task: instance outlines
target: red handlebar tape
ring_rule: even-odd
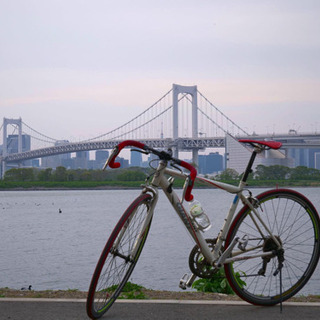
[[[191,193],[193,188],[194,182],[197,175],[197,171],[193,166],[186,162],[181,160],[182,161],[178,164],[190,171],[190,183],[186,190],[185,196],[185,200],[188,201],[192,201],[194,197],[193,196]]]
[[[115,162],[116,157],[118,156],[122,149],[126,147],[127,146],[131,146],[146,150],[147,149],[146,145],[140,142],[133,140],[126,140],[120,143],[119,143],[113,156],[108,165],[112,168],[117,168],[121,167],[119,162]],[[197,176],[197,170],[190,164],[184,161],[180,160],[177,164],[185,168],[190,171],[190,180],[189,185],[186,190],[185,196],[185,200],[187,201],[191,201],[193,199],[193,195],[191,194],[196,176]]]
[[[145,148],[145,144],[142,143],[134,140],[127,140],[118,144],[117,148],[117,152],[115,153],[113,157],[110,161],[109,166],[112,168],[118,168],[120,167],[120,163],[118,162],[114,162],[116,158],[121,151],[121,150],[127,146],[132,146],[137,147],[141,149],[143,149]]]

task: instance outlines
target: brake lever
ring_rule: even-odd
[[[111,152],[110,156],[109,156],[104,165],[102,169],[103,171],[106,170],[106,169],[109,165],[111,161],[115,156],[117,154],[118,150],[117,148],[114,148]]]
[[[133,151],[139,152],[146,155],[150,154],[150,152],[145,150],[139,149],[130,149],[131,153]]]

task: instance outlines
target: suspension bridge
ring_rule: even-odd
[[[65,140],[59,140],[48,136],[34,129],[20,119],[9,119],[5,118],[0,129],[0,137],[2,137],[2,154],[0,158],[3,176],[8,163],[14,163],[18,166],[24,160],[40,158],[59,154],[102,149],[111,149],[121,141],[128,139],[135,139],[155,148],[173,148],[175,158],[179,156],[179,151],[192,151],[192,162],[198,163],[198,152],[207,148],[225,148],[226,135],[237,137],[248,137],[249,133],[238,125],[211,102],[194,86],[184,86],[173,84],[172,88],[152,105],[131,120],[112,130],[93,138],[78,142],[72,142]],[[277,138],[283,141],[285,146],[300,147],[306,143],[310,146],[320,147],[320,134],[311,134],[297,140],[297,135],[287,134]],[[8,136],[16,136],[15,148],[9,145],[13,140],[8,141]],[[23,143],[24,137],[29,137],[29,143]],[[256,139],[272,138],[276,137],[260,136]]]

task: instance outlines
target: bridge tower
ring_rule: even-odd
[[[178,107],[178,103],[179,99],[178,98],[179,94],[187,94],[191,95],[192,99],[192,138],[198,138],[198,122],[197,99],[197,86],[185,86],[173,84],[173,138],[175,145],[173,152],[174,157],[178,158],[179,150],[179,134],[178,129],[179,127],[178,122],[179,116]],[[193,147],[192,152],[192,159],[193,163],[198,164],[198,149]]]
[[[5,158],[8,154],[8,147],[7,130],[7,126],[10,124],[17,125],[18,129],[18,153],[22,153],[22,120],[21,118],[17,119],[13,119],[3,118],[3,150],[2,157]],[[3,178],[6,169],[6,161],[2,160],[2,170],[1,174]]]

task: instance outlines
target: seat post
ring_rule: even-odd
[[[256,157],[257,153],[254,149],[254,151],[252,153],[250,158],[246,169],[242,178],[242,181],[245,182],[247,181],[249,175],[252,171],[252,167]]]

